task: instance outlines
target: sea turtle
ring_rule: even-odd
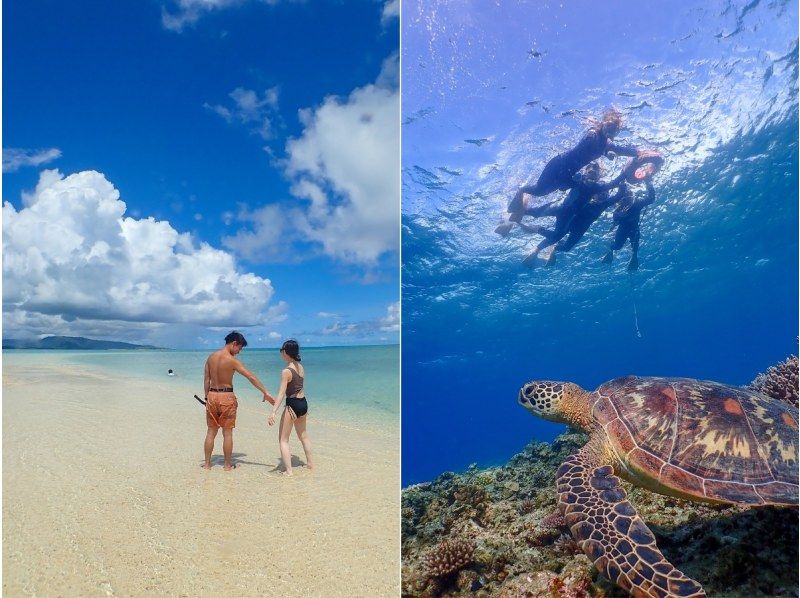
[[[567,458],[557,471],[558,506],[574,538],[604,576],[635,596],[696,598],[705,595],[701,585],[674,567],[657,548],[655,538],[628,500],[616,474],[635,484],[663,494],[690,500],[727,504],[796,506],[798,502],[798,415],[787,404],[754,391],[713,382],[688,379],[627,376],[607,382],[591,393],[570,382],[532,381],[521,387],[517,402],[537,416],[581,428],[591,435],[589,442],[576,453]]]

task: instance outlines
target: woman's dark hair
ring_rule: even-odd
[[[300,348],[298,342],[294,339],[288,339],[282,344],[281,351],[286,353],[288,355],[293,359],[297,361],[301,361],[300,352]]]
[[[243,348],[247,346],[247,342],[244,336],[240,332],[236,331],[232,331],[232,332],[228,334],[225,338],[225,343],[228,344],[235,342]]]

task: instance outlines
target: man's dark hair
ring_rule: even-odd
[[[225,338],[225,343],[228,344],[235,342],[243,348],[247,346],[247,342],[244,336],[240,332],[236,331],[231,331]]]

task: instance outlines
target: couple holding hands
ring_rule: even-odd
[[[247,369],[236,357],[248,344],[242,333],[234,331],[225,336],[225,346],[211,354],[206,361],[204,375],[204,387],[206,399],[206,417],[208,429],[204,444],[205,459],[203,467],[210,470],[215,439],[220,428],[223,432],[224,469],[228,471],[237,467],[232,461],[233,435],[238,405],[232,383],[234,373],[238,372],[263,394],[262,402],[268,402],[273,406],[267,422],[270,426],[274,425],[277,412],[284,400],[286,405],[281,416],[279,427],[279,446],[285,476],[293,473],[288,441],[293,426],[304,450],[307,468],[313,469],[310,441],[306,429],[306,416],[308,409],[303,387],[305,374],[301,361],[299,343],[292,339],[285,341],[281,347],[280,352],[286,366],[281,373],[281,381],[277,399],[270,394],[256,376]]]

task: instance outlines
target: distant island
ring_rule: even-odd
[[[37,349],[60,350],[98,350],[121,349],[129,350],[146,349],[163,349],[160,347],[120,342],[90,339],[82,337],[60,336],[50,336],[37,340],[3,339],[2,344],[2,349]]]

